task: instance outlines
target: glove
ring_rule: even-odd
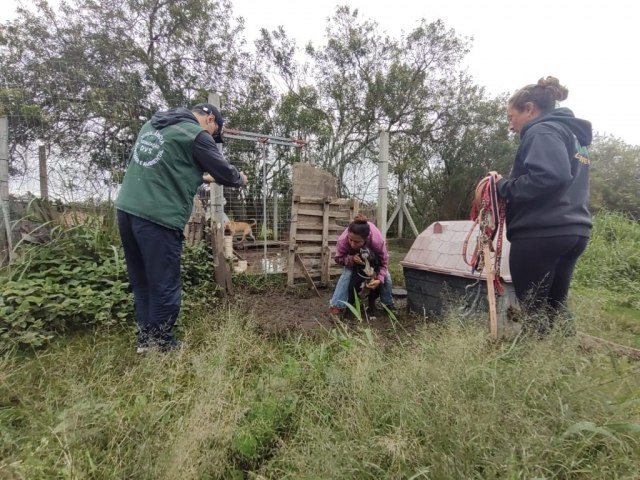
[[[218,144],[224,143],[223,133],[220,131],[221,132],[214,135],[213,134],[213,138],[215,143]]]

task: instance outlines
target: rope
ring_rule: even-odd
[[[488,175],[481,180],[476,187],[471,209],[471,219],[474,223],[464,241],[462,254],[465,263],[471,266],[472,273],[481,273],[485,266],[485,262],[490,260],[484,258],[484,246],[488,245],[490,251],[495,253],[494,266],[494,284],[497,295],[505,292],[500,280],[500,271],[505,213],[505,201],[497,196],[496,180],[494,175]],[[467,254],[469,239],[477,226],[479,229],[474,250],[470,261]],[[497,236],[496,244],[494,248],[494,240]]]

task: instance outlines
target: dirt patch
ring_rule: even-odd
[[[331,328],[333,324],[329,315],[329,301],[333,292],[329,289],[319,289],[320,298],[313,291],[305,290],[291,290],[266,293],[257,293],[244,289],[235,291],[234,302],[253,316],[258,325],[267,333],[276,333],[288,331],[294,331],[309,332]],[[406,300],[398,297],[395,301],[395,315],[398,322],[405,327],[412,325],[416,320],[414,316],[409,314],[406,309]],[[362,318],[374,328],[385,331],[393,328],[385,312],[369,318],[364,313]],[[355,326],[360,322],[349,312],[344,319],[344,324]]]

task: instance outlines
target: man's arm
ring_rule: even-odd
[[[241,187],[247,184],[246,176],[238,170],[225,159],[208,132],[202,131],[196,138],[193,144],[192,153],[194,159],[203,171],[209,173],[218,184],[229,187]]]

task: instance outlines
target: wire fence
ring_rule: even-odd
[[[98,205],[111,206],[117,195],[133,144],[140,128],[155,111],[170,107],[147,99],[144,104],[124,94],[120,97],[118,86],[109,86],[89,92],[83,90],[82,82],[71,82],[66,89],[59,85],[9,83],[5,78],[0,78],[0,117],[6,118],[7,132],[0,132],[0,151],[4,151],[0,160],[0,181],[3,205],[0,209],[0,229],[9,230],[18,242],[18,223],[24,216],[26,206],[35,198],[48,198],[59,213],[70,209],[90,212]],[[288,242],[292,204],[292,164],[307,161],[311,156],[303,144],[284,145],[272,144],[260,140],[269,136],[256,132],[254,140],[230,138],[223,144],[223,153],[229,161],[248,176],[249,184],[242,188],[224,188],[224,213],[230,221],[249,223],[251,230],[250,239]],[[348,195],[359,200],[365,213],[372,219],[376,218],[374,205],[377,194],[377,180],[376,157],[372,156],[363,163],[347,170],[343,179]],[[73,65],[57,65],[61,72],[60,82],[65,82]],[[200,200],[207,205],[208,187],[203,185],[199,190]],[[317,157],[319,150],[314,148],[313,157],[317,163],[323,163]],[[8,236],[0,233],[0,242],[6,243]]]

